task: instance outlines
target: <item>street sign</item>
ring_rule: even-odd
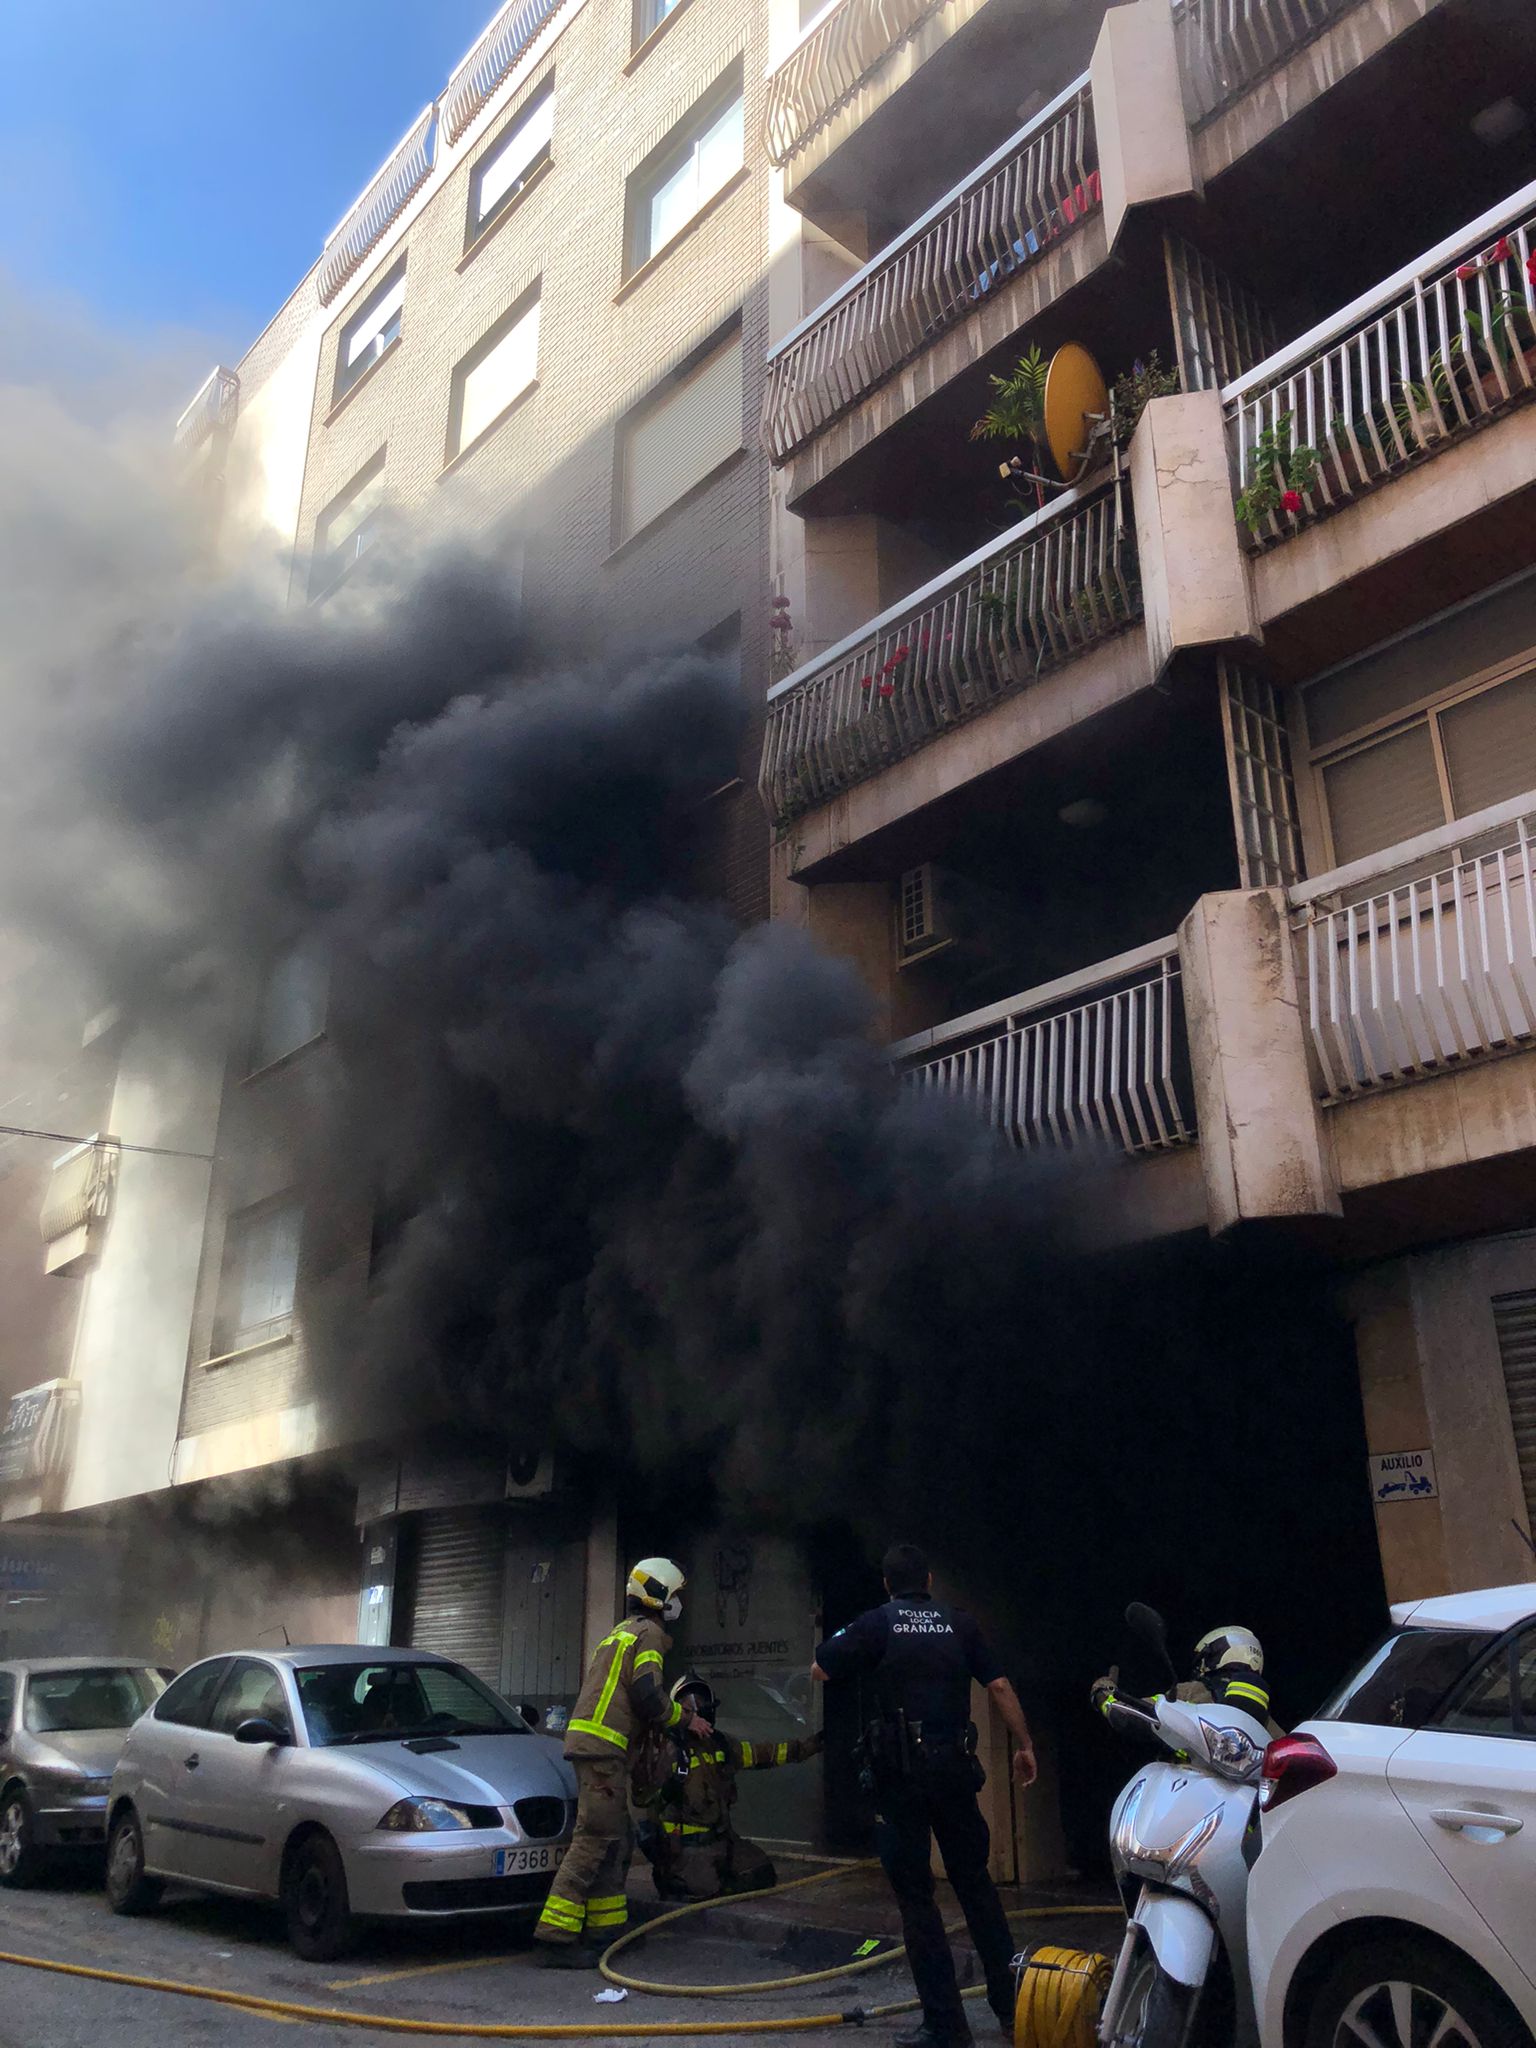
[[[1432,1450],[1424,1450],[1371,1454],[1368,1461],[1373,1502],[1377,1505],[1394,1504],[1405,1501],[1434,1499],[1439,1496]]]

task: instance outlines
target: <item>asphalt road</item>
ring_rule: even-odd
[[[307,1965],[291,1954],[275,1914],[262,1908],[172,1891],[155,1915],[127,1922],[112,1915],[94,1881],[83,1875],[28,1892],[0,1892],[0,1950],[358,2012],[468,2024],[562,2023],[613,2027],[595,2039],[619,2041],[624,2023],[759,2019],[880,2003],[911,1996],[901,1964],[783,1994],[679,1999],[632,1994],[617,2007],[594,2002],[605,1981],[593,1974],[548,1972],[537,1967],[524,1934],[503,1921],[370,1929],[355,1953],[339,1964]],[[199,2000],[0,1964],[0,2048],[204,2048],[243,2048],[271,2042],[274,2027],[302,2027],[313,2048],[354,2048],[416,2039],[468,2043],[467,2035],[413,2036],[251,2014]],[[691,1982],[749,1981],[789,1971],[759,1944],[686,1929],[661,1932],[624,1958],[634,1973]],[[870,2024],[859,2035],[871,2048],[885,2048],[902,2020]],[[853,2035],[835,2026],[782,2037],[814,2044]],[[979,2043],[999,2040],[984,2006],[974,2013]],[[714,2038],[731,2048],[774,2039],[734,2032]]]

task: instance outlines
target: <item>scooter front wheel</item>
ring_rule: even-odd
[[[1116,2012],[1107,2016],[1100,2035],[1101,2048],[1185,2048],[1199,1991],[1176,1982],[1162,1968],[1149,1942],[1143,1944],[1132,1967]]]

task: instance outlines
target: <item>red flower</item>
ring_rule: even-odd
[[[895,685],[889,681],[885,681],[881,683],[879,693],[882,698],[889,698],[894,695]]]
[[[908,659],[911,653],[910,645],[902,643],[894,650],[892,658],[892,666],[898,665]]]
[[[1480,266],[1477,261],[1470,261],[1459,266],[1456,272],[1457,280],[1465,282],[1471,280],[1477,275]]]
[[[1536,291],[1536,251],[1527,260],[1526,269],[1527,277],[1532,289]]]
[[[925,631],[920,637],[918,644],[921,652],[927,652],[931,645],[931,634]]]
[[[874,679],[872,675],[865,675],[860,680],[860,689],[866,692],[870,691],[873,687]]]
[[[880,672],[882,676],[888,676],[894,673],[899,664],[894,656],[882,665]]]
[[[1494,247],[1488,251],[1483,261],[1488,264],[1501,263],[1509,259],[1511,252],[1511,246],[1507,237],[1502,237]]]
[[[1292,516],[1300,515],[1304,508],[1303,501],[1301,494],[1294,490],[1287,490],[1283,495],[1281,500],[1282,508]]]

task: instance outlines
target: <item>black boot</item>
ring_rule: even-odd
[[[582,1942],[558,1944],[546,1941],[538,1944],[540,1966],[549,1969],[583,1971],[597,1969],[599,1960],[599,1951],[590,1945]]]
[[[973,2038],[967,2023],[962,2016],[951,2029],[937,2029],[925,2019],[921,2022],[896,2034],[893,2048],[974,2048]]]

